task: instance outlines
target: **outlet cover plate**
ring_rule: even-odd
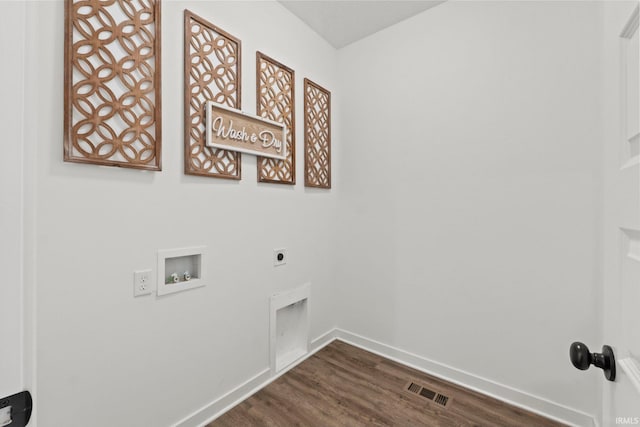
[[[153,292],[152,285],[151,276],[152,270],[148,269],[149,270],[140,270],[134,272],[134,297],[142,296],[151,294]]]
[[[279,266],[283,265],[287,263],[287,252],[286,248],[280,248],[278,249],[274,249],[273,254],[273,258],[274,266]]]

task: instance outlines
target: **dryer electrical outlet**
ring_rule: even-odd
[[[287,260],[287,252],[286,248],[282,248],[278,249],[274,249],[273,254],[273,258],[274,266],[280,266],[286,264]]]

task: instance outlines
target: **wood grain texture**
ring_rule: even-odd
[[[161,10],[160,0],[146,0],[91,2],[76,0],[65,0],[64,85],[64,160],[68,162],[85,163],[151,170],[161,170]]]
[[[305,77],[304,82],[304,128],[305,138],[304,142],[305,160],[305,186],[330,189],[331,185],[331,93],[327,90]]]
[[[258,182],[263,182],[294,185],[296,181],[295,148],[295,73],[293,69],[258,51],[256,55],[256,89],[257,115],[280,123],[284,123],[287,128],[287,136],[286,140],[287,158],[283,160],[261,157],[257,157],[257,166]]]
[[[241,153],[206,146],[205,135],[205,104],[208,100],[240,110],[241,106],[241,41],[203,18],[185,9],[184,14],[184,84],[185,174],[237,180],[241,179]]]
[[[335,341],[272,383],[210,423],[207,427],[272,426],[505,426],[550,427],[563,425],[556,422],[497,400],[444,381],[342,342]],[[444,407],[405,390],[410,381],[415,382],[450,397],[450,402]]]

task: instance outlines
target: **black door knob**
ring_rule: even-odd
[[[582,370],[587,370],[590,366],[592,362],[591,354],[587,346],[580,342],[574,342],[570,347],[570,358],[572,363],[577,369]]]
[[[591,353],[586,345],[580,342],[575,342],[571,344],[569,353],[572,364],[578,369],[583,370],[587,370],[591,364],[604,370],[605,378],[610,381],[614,381],[616,374],[615,359],[613,349],[607,345],[602,346],[602,353]]]

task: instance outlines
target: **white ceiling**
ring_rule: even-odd
[[[411,1],[397,0],[393,1],[385,0],[354,1],[350,0],[326,0],[322,1],[310,0],[278,0],[282,5],[298,17],[332,45],[336,48],[340,48],[435,6],[445,1],[409,0]]]

